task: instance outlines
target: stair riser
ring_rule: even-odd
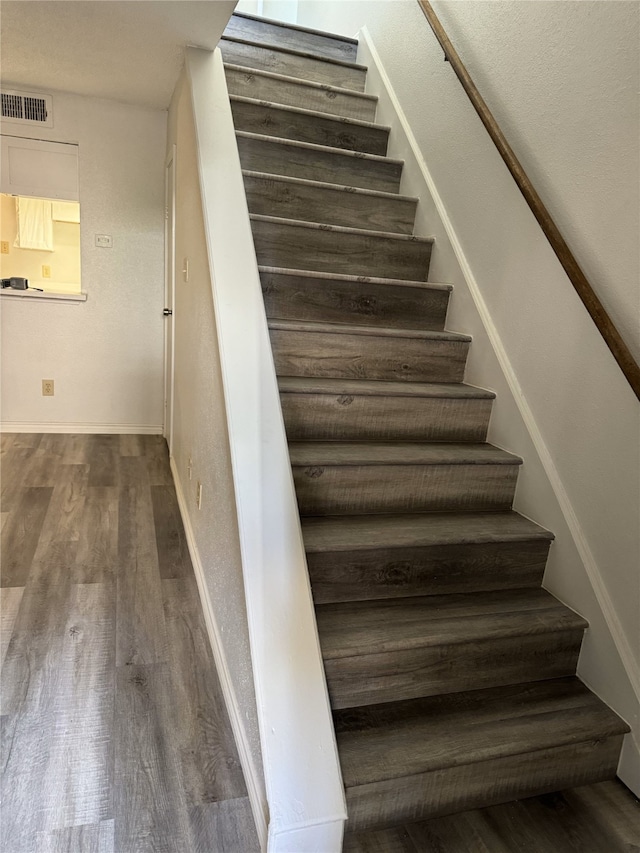
[[[449,297],[449,291],[378,284],[365,281],[345,281],[338,279],[318,279],[297,275],[284,275],[276,273],[261,273],[267,316],[271,318],[379,326],[389,328],[416,328],[439,331],[444,329]]]
[[[288,224],[252,220],[255,249],[259,265],[317,271],[338,274],[386,277],[408,280],[427,281],[431,247],[430,243],[389,237],[336,231],[322,228],[307,228]]]
[[[540,587],[550,545],[545,539],[525,542],[505,542],[377,549],[366,551],[307,553],[307,560],[315,604],[447,594],[482,592],[494,590]]]
[[[292,467],[300,513],[304,516],[434,511],[506,510],[511,507],[519,466],[509,465],[461,465],[373,465]]]
[[[317,33],[308,32],[279,25],[264,21],[232,16],[223,34],[270,45],[312,53],[317,56],[352,62],[356,62],[357,45]]]
[[[272,142],[266,139],[247,137],[239,135],[238,142],[241,164],[244,169],[334,183],[361,188],[390,192],[398,192],[401,178],[402,165],[393,161],[383,161],[354,156],[350,153],[301,147],[286,141]]]
[[[438,646],[337,659],[325,660],[325,670],[332,709],[349,708],[373,704],[529,682],[561,677],[575,673],[583,630],[549,634],[495,639],[472,643],[443,644]],[[322,645],[322,623],[318,626]]]
[[[316,110],[323,113],[364,121],[374,121],[375,117],[377,102],[357,94],[344,93],[328,88],[313,86],[305,81],[289,82],[257,74],[250,70],[242,71],[226,66],[225,73],[229,94],[310,110]]]
[[[280,394],[288,439],[293,440],[386,440],[461,441],[483,442],[486,437],[492,401],[467,399],[463,400],[404,397],[386,397],[316,394],[287,394]]]
[[[412,234],[417,202],[398,197],[388,197],[373,196],[344,187],[319,186],[292,182],[245,174],[244,181],[248,205],[251,213],[281,217],[290,219],[404,234]]]
[[[236,130],[262,134],[275,137],[297,140],[303,142],[385,156],[386,154],[389,131],[382,127],[355,125],[340,117],[331,118],[311,113],[299,113],[272,105],[255,102],[245,102],[231,99],[231,107]]]
[[[272,330],[270,331],[276,371],[281,376],[319,377],[353,379],[369,379],[436,382],[462,382],[469,343],[462,341],[434,341],[418,339],[392,339],[370,335],[355,335]]]
[[[623,737],[616,736],[601,740],[582,743],[438,770],[433,772],[348,788],[346,794],[349,819],[347,825],[349,831],[382,828],[506,802],[606,780],[615,776]]]
[[[225,62],[317,82],[329,85],[363,92],[365,86],[366,70],[341,65],[315,58],[300,56],[276,50],[270,47],[233,42],[223,38],[219,45]]]

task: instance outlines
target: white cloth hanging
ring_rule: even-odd
[[[17,235],[13,246],[25,249],[36,249],[54,252],[53,237],[52,203],[43,199],[24,197],[16,197],[17,225]]]

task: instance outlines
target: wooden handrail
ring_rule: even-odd
[[[583,303],[636,395],[640,400],[640,368],[603,305],[590,284],[547,209],[535,189],[465,67],[428,0],[417,0],[444,53],[505,163]]]

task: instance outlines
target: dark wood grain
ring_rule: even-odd
[[[428,330],[443,330],[449,298],[449,287],[422,283],[357,276],[343,276],[311,271],[304,272],[262,266],[260,274],[267,316],[272,318],[353,324],[376,325],[387,328],[417,327]]]
[[[254,826],[248,798],[244,797],[234,800],[229,800],[192,807],[189,812],[192,832],[192,853],[211,853],[219,851],[223,853],[260,853],[260,847]]]
[[[337,116],[322,114],[308,110],[235,96],[231,96],[231,107],[236,130],[265,134],[269,136],[295,140],[302,142],[383,156],[386,155],[389,133],[389,128]]]
[[[571,786],[610,777],[616,768],[616,752],[626,725],[575,679],[559,679],[535,685],[520,685],[336,712],[336,723],[349,809],[349,826],[352,830],[384,826],[391,816],[398,824],[476,807],[482,800],[488,805]]]
[[[53,487],[27,487],[21,489],[19,497],[2,530],[2,565],[1,586],[6,587],[24,587],[38,543],[40,534],[53,492]]]
[[[246,791],[208,643],[191,564],[178,565],[179,550],[172,551],[172,569],[180,579],[161,582],[158,565],[152,488],[157,496],[162,524],[176,525],[175,496],[166,491],[170,476],[165,440],[157,436],[50,436],[27,436],[22,447],[19,435],[1,443],[6,452],[15,454],[12,476],[24,481],[20,464],[46,481],[56,470],[55,485],[46,489],[50,497],[26,574],[25,586],[4,588],[1,601],[3,666],[1,675],[2,849],[8,853],[111,853],[207,850],[208,839],[240,837],[248,852],[256,836],[250,814],[241,804]],[[224,808],[224,797],[231,797],[238,807]],[[208,810],[214,799],[220,803],[219,814]],[[106,461],[115,459],[113,471],[107,475]],[[192,809],[202,808],[202,816],[194,821]],[[87,485],[109,479],[114,485]],[[46,488],[36,486],[24,491],[44,492]],[[40,455],[36,466],[31,465],[34,452]],[[14,510],[5,515],[9,525]]]
[[[166,660],[166,639],[153,511],[149,486],[129,487],[120,491],[118,515],[118,568],[116,588],[117,602],[117,666],[160,663]]]
[[[83,509],[83,522],[79,529],[80,533],[73,575],[73,582],[83,584],[102,583],[109,580],[114,580],[118,564],[118,514],[119,490],[115,487],[100,487],[92,486],[87,488]]]
[[[301,392],[296,389],[293,378],[280,382],[281,402],[288,440],[358,440],[461,441],[480,442],[485,440],[492,406],[492,398],[461,396],[403,396],[401,383],[396,383],[400,391],[390,388],[380,389],[379,394],[358,393],[357,382],[335,382],[333,393],[312,392],[312,385]],[[341,385],[349,386],[344,391]]]
[[[229,744],[233,742],[233,735],[226,712],[200,605],[193,572],[187,577],[162,582],[164,607],[169,651],[168,657],[173,686],[173,701],[178,717],[175,728],[175,740],[182,771],[182,779],[188,802],[197,805],[245,797],[247,792],[239,761],[229,753]]]
[[[191,576],[193,572],[185,534],[174,488],[170,486],[151,486],[151,493],[153,509],[154,526],[158,557],[160,577],[164,579]]]
[[[482,809],[477,809],[431,820],[409,824],[397,829],[346,834],[343,853],[469,853],[596,853],[630,853],[640,848],[640,804],[628,789],[618,781],[608,781]]]
[[[415,382],[436,382],[447,383],[462,382],[469,348],[469,341],[463,337],[439,332],[416,334],[412,337],[397,335],[397,330],[377,328],[365,335],[358,327],[335,327],[319,324],[295,324],[290,321],[270,321],[270,336],[277,373],[282,376]]]
[[[318,222],[377,231],[412,234],[417,200],[395,194],[384,194],[363,189],[295,178],[271,175],[261,172],[245,172],[243,174],[248,206],[251,213],[281,217],[303,221]]]
[[[588,280],[552,217],[515,154],[448,37],[429,0],[418,0],[420,6],[454,71],[482,122],[530,208],[580,299],[597,327],[635,394],[640,400],[640,368],[627,345]]]
[[[271,46],[304,50],[314,55],[348,61],[355,61],[358,43],[355,39],[329,34],[312,29],[260,18],[242,13],[235,13],[230,19],[223,34],[249,39],[258,43],[265,43]]]
[[[89,486],[113,486],[117,484],[118,470],[119,444],[119,435],[91,435],[87,437],[88,445],[87,457],[90,467]]]
[[[516,466],[492,465],[364,465],[294,465],[293,472],[299,508],[302,515],[364,514],[397,512],[507,510],[512,504],[518,473]]]
[[[377,98],[366,94],[275,73],[235,65],[225,64],[225,73],[228,91],[232,95],[312,110],[316,110],[321,113],[346,117],[353,119],[370,122],[374,120],[377,106]]]
[[[465,592],[469,593],[527,587],[536,588],[541,585],[550,543],[542,540],[534,540],[529,542],[444,545],[427,547],[378,548],[373,550],[306,553],[314,599],[318,604],[342,601],[353,601]]]
[[[115,709],[115,764],[114,809],[117,816],[115,828],[115,849],[120,853],[133,853],[138,850],[165,851],[190,849],[190,829],[175,731],[176,720],[172,705],[172,682],[167,664],[131,665],[118,667]]]
[[[236,135],[241,163],[244,169],[263,171],[271,174],[286,175],[388,192],[398,192],[403,162],[381,156],[352,151],[272,136],[238,130]]]
[[[231,37],[223,37],[219,43],[224,61],[247,67],[256,68],[290,76],[362,92],[365,86],[367,67],[344,61],[321,58],[293,48],[280,48]]]
[[[432,244],[432,240],[404,235],[353,229],[256,215],[251,215],[257,260],[261,265],[362,276],[374,276],[413,280],[427,280]]]

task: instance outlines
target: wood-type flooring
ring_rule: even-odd
[[[160,436],[132,436],[4,434],[1,439],[2,533],[1,645],[2,803],[0,852],[13,853],[258,853],[259,848],[245,787],[210,648],[171,477],[165,442]],[[345,853],[640,853],[640,809],[634,796],[617,781],[600,784],[382,831],[346,835]]]
[[[245,785],[212,656],[170,472],[165,440],[158,436],[4,434],[2,438],[2,684],[2,799],[0,851],[7,853],[258,853],[259,848]]]

